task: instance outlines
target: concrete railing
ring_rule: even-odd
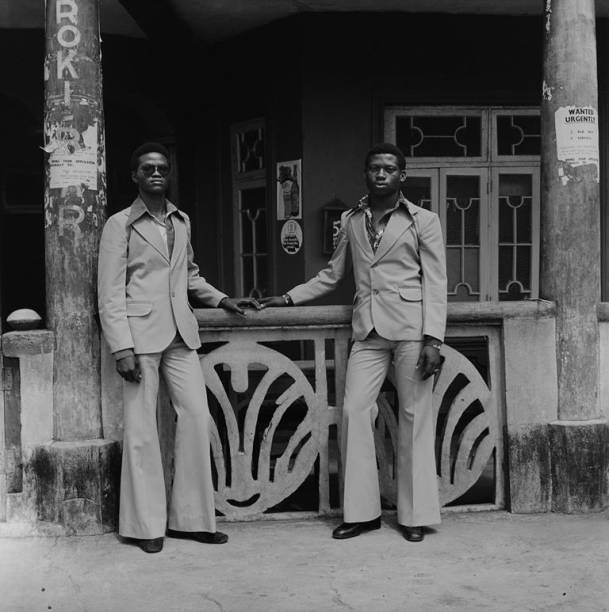
[[[341,412],[350,330],[351,308],[346,306],[273,308],[239,318],[218,310],[197,310],[201,339],[204,344],[223,343],[201,357],[206,378],[215,425],[212,444],[218,479],[216,506],[229,518],[257,517],[282,503],[315,472],[318,500],[316,512],[324,514],[338,508],[340,503],[329,491],[330,482],[340,485],[340,457],[336,440],[340,440]],[[506,422],[505,385],[509,383],[515,398],[511,425],[518,426],[523,421],[548,419],[552,400],[551,377],[547,379],[548,385],[523,404],[522,384],[517,384],[511,370],[520,368],[541,351],[550,350],[553,340],[553,304],[538,301],[491,304],[449,304],[447,345],[442,349],[447,361],[434,389],[439,485],[444,505],[460,498],[490,467],[495,474],[496,492],[487,507],[503,507],[503,432]],[[379,414],[376,424],[377,450],[383,496],[391,502],[395,497],[395,453],[397,446],[397,411],[394,393],[381,393],[378,404]],[[489,381],[485,381],[471,362],[451,346],[451,336],[484,339],[488,352]],[[524,358],[524,336],[535,339],[536,348]],[[294,342],[312,346],[293,355]],[[523,408],[533,403],[537,406],[524,417]],[[283,418],[287,427],[277,427]]]
[[[201,356],[214,423],[212,444],[217,483],[217,508],[229,518],[254,518],[288,508],[304,483],[313,499],[312,514],[326,514],[340,510],[340,456],[337,442],[340,438],[340,419],[350,334],[350,306],[272,308],[240,318],[216,309],[196,310],[204,349]],[[438,428],[437,451],[440,488],[444,504],[459,498],[492,463],[497,487],[491,507],[507,506],[515,512],[548,511],[551,506],[550,424],[557,420],[557,396],[554,304],[538,301],[449,305],[445,367],[435,387],[434,407]],[[49,528],[58,515],[64,519],[84,496],[51,490],[56,482],[35,471],[45,469],[44,452],[73,452],[63,443],[53,441],[54,410],[52,405],[53,333],[43,331],[13,332],[2,335],[2,351],[19,373],[18,391],[9,389],[11,376],[4,376],[4,397],[13,397],[8,406],[0,400],[0,423],[20,423],[18,430],[0,431],[0,523],[47,521]],[[391,501],[395,492],[396,413],[390,384],[379,397],[376,431],[380,476],[384,496]],[[104,353],[102,372],[104,440],[119,440],[122,435],[121,383],[110,355]],[[488,372],[484,377],[453,347],[471,338],[486,342]],[[169,478],[174,420],[166,397],[162,395],[159,426]],[[603,372],[609,367],[609,304],[599,305],[601,365]],[[603,376],[600,390],[603,407],[609,397],[609,381]],[[74,527],[74,520],[68,532],[93,532],[96,527]],[[46,512],[57,495],[62,511]],[[12,471],[22,469],[22,481]],[[105,517],[103,531],[110,525]]]

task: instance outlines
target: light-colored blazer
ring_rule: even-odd
[[[341,234],[336,248],[327,266],[308,282],[295,287],[288,292],[295,304],[309,301],[332,291],[352,264],[356,289],[352,318],[353,336],[354,340],[364,340],[373,328],[383,337],[392,340],[421,340],[424,334],[443,340],[446,326],[447,292],[445,253],[440,222],[436,214],[413,204],[401,196],[399,205],[392,213],[376,253],[372,251],[365,224],[365,214],[361,208],[350,209],[341,215]]]
[[[98,307],[103,331],[112,353],[133,347],[136,354],[161,352],[169,345],[178,331],[187,346],[193,350],[200,346],[197,322],[188,301],[189,295],[205,305],[216,306],[226,295],[209,284],[199,274],[199,269],[193,260],[193,252],[190,242],[190,221],[186,214],[167,201],[167,213],[173,224],[175,237],[171,259],[168,258],[167,250],[155,221],[151,218],[143,201],[138,197],[131,206],[110,217],[103,229],[100,245],[98,272]]]

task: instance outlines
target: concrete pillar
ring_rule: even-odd
[[[96,306],[95,279],[99,236],[105,219],[105,158],[99,23],[99,0],[46,0],[45,103],[44,132],[47,156],[45,177],[45,229],[47,314],[48,326],[55,332],[54,389],[55,439],[66,441],[101,438],[102,434],[101,409],[99,329],[95,318]]]
[[[599,419],[599,330],[597,309],[600,298],[600,201],[599,194],[598,97],[594,0],[545,0],[542,114],[542,176],[541,297],[556,302],[556,339],[558,398],[558,420],[550,425],[550,446],[552,469],[552,510],[573,511],[599,508],[607,503],[607,454],[603,447],[607,439],[607,423]]]
[[[599,362],[597,306],[600,300],[600,211],[598,163],[598,123],[578,122],[565,123],[563,115],[583,109],[592,114],[568,117],[595,120],[598,104],[594,0],[553,0],[546,5],[542,114],[542,220],[541,297],[555,302],[557,309],[556,327],[558,348],[558,415],[560,420],[584,420],[599,417]],[[596,147],[596,164],[565,160],[566,156],[576,157],[583,151],[582,161],[587,161],[584,147],[592,144]],[[596,134],[595,144],[583,139],[578,141],[572,131],[580,129]],[[572,150],[564,154],[556,148],[563,144],[563,136],[571,140]]]
[[[31,515],[35,530],[41,525],[52,525],[57,533],[74,534],[102,533],[116,528],[120,447],[117,441],[103,439],[101,402],[100,337],[96,316],[96,274],[99,237],[106,217],[105,151],[99,22],[99,0],[46,0],[46,30],[44,132],[46,154],[44,208],[46,273],[47,325],[54,334],[52,393],[53,436],[50,442],[27,446],[22,458],[24,479],[20,516]],[[21,392],[21,415],[33,414],[34,404],[26,393]],[[20,370],[27,375],[26,363],[20,358]]]

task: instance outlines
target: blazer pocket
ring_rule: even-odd
[[[126,308],[127,316],[146,316],[151,312],[152,308],[152,304],[147,302],[127,302]]]
[[[421,287],[405,287],[398,290],[400,296],[403,300],[411,302],[417,302],[422,301],[422,291]]]

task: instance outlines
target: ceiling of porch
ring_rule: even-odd
[[[527,15],[540,14],[542,6],[541,0],[347,0],[177,0],[172,0],[178,13],[200,38],[207,42],[212,43],[281,18],[301,13],[312,12],[403,12],[407,13],[426,12],[474,14],[496,14]],[[609,14],[609,0],[597,0],[597,6]]]
[[[426,12],[501,15],[532,15],[541,13],[543,4],[540,0],[310,0],[101,0],[102,32],[127,36],[142,37],[149,28],[149,19],[161,20],[166,12],[169,24],[176,18],[193,37],[207,44],[211,44],[282,18],[308,12]],[[44,28],[44,3],[40,0],[5,0],[0,3],[0,28]],[[597,16],[609,17],[609,0],[596,0]]]

